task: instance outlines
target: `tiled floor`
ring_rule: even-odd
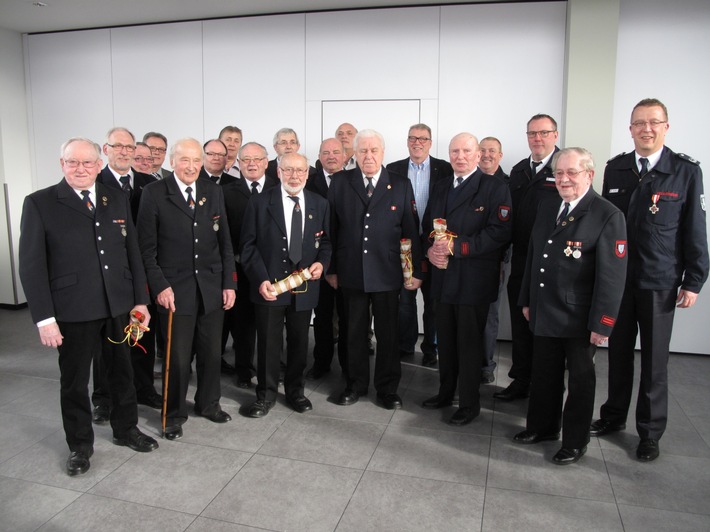
[[[492,393],[509,382],[510,344],[499,343],[497,383],[482,387],[483,414],[472,424],[457,429],[444,422],[453,411],[424,411],[418,404],[437,391],[438,373],[418,365],[420,354],[405,362],[401,389],[405,408],[392,413],[375,405],[371,397],[349,407],[336,406],[331,398],[342,389],[338,370],[321,382],[307,384],[314,410],[302,416],[291,411],[282,400],[264,420],[240,417],[238,408],[253,401],[253,392],[238,389],[224,376],[222,404],[234,421],[218,426],[202,418],[191,418],[185,426],[185,437],[176,443],[159,439],[160,449],[145,455],[112,444],[110,428],[96,427],[95,451],[88,474],[70,479],[63,468],[68,453],[59,416],[57,351],[41,347],[27,310],[0,312],[0,531],[232,531],[265,530],[344,531],[603,530],[674,531],[710,529],[710,389],[705,382],[710,372],[710,357],[674,355],[670,363],[671,398],[668,431],[661,442],[661,457],[653,463],[640,463],[633,457],[637,441],[632,418],[626,431],[601,439],[593,438],[586,456],[576,465],[558,468],[549,461],[560,444],[554,441],[528,447],[513,444],[510,437],[524,426],[526,402],[502,403],[493,400]],[[158,438],[159,412],[140,406],[140,428]],[[598,353],[597,411],[606,394],[606,350]]]

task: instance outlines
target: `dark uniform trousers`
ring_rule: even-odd
[[[637,431],[641,439],[660,439],[666,428],[668,405],[668,384],[667,365],[677,294],[677,290],[655,290],[639,289],[626,285],[617,322],[609,341],[609,397],[601,409],[601,417],[613,423],[625,423],[632,396],[634,373],[634,353],[637,331],[640,331],[641,355],[641,377],[636,409],[636,421]]]
[[[524,385],[529,385],[532,368],[532,362],[534,347],[534,337],[530,329],[529,324],[522,312],[522,308],[517,304],[522,284],[522,275],[513,276],[511,273],[507,286],[507,291],[510,311],[512,350],[512,357],[513,363],[508,374],[510,378]]]
[[[238,286],[234,307],[226,312],[227,316],[226,322],[233,339],[233,345],[235,353],[235,367],[238,380],[249,381],[257,374],[254,365],[254,358],[256,339],[255,307],[250,298],[250,284],[248,278],[241,265],[237,262],[236,267],[238,279]]]
[[[333,324],[334,308],[337,312],[338,326],[338,340],[337,344],[338,354],[338,360],[342,371],[347,374],[348,363],[347,358],[347,323],[343,298],[341,289],[334,289],[323,279],[320,284],[320,290],[318,304],[314,311],[314,348],[313,352],[314,362],[314,368],[318,371],[328,371],[331,366],[335,348],[334,343],[334,329]]]

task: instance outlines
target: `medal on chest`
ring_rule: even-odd
[[[568,257],[571,256],[575,259],[581,258],[582,254],[581,250],[582,244],[581,242],[571,241],[566,241],[567,246],[564,250],[564,254]]]
[[[661,195],[657,193],[652,195],[652,204],[650,208],[649,206],[649,211],[654,215],[660,210],[657,204],[661,196]]]

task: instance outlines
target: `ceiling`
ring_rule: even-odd
[[[430,0],[201,0],[0,0],[0,27],[22,33],[32,33],[180,21],[267,14],[382,7],[468,3],[495,3],[521,0],[450,0],[446,2],[437,2]]]

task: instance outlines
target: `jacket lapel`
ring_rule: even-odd
[[[89,210],[77,193],[69,185],[64,178],[57,187],[57,198],[59,202],[88,217],[93,219],[94,215]],[[97,193],[97,204],[98,202],[98,192]],[[98,191],[98,190],[98,187],[94,189]]]
[[[175,205],[178,209],[191,218],[195,218],[195,212],[191,209],[189,207],[176,181],[177,177],[173,174],[170,178],[166,178],[162,181],[164,182],[168,192],[168,200]],[[198,200],[195,193],[193,195],[196,204],[194,209],[197,209]]]
[[[270,215],[284,236],[287,236],[284,213],[283,199],[280,194],[281,188],[274,187],[265,193],[270,194],[269,204],[267,209]]]

